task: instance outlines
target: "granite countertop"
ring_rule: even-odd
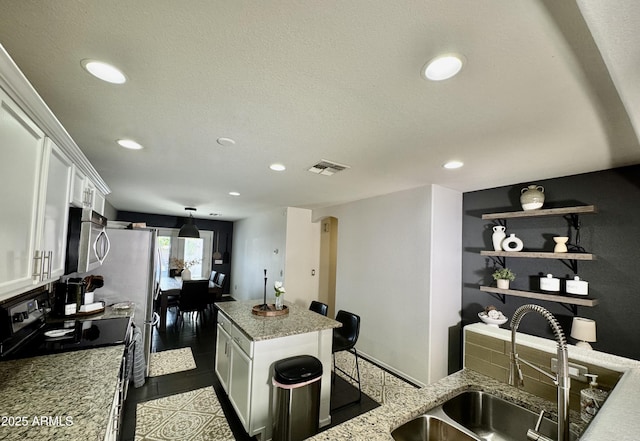
[[[465,390],[484,390],[506,400],[515,402],[535,412],[545,409],[555,409],[555,404],[471,370],[463,369],[423,388],[411,391],[401,397],[401,401],[388,403],[344,423],[322,432],[309,439],[317,441],[332,441],[338,439],[348,439],[360,441],[392,441],[391,431],[414,418],[423,414]],[[569,355],[573,360],[591,363],[624,373],[604,404],[589,425],[582,422],[578,413],[570,411],[571,430],[581,434],[580,441],[634,441],[640,438],[640,421],[637,417],[637,410],[640,405],[640,362],[609,354],[570,346]],[[530,346],[541,349],[554,347],[556,342],[518,333],[518,342],[526,340]],[[475,329],[489,335],[510,338],[510,331],[478,324]]]
[[[132,307],[128,309],[115,309],[111,306],[106,306],[104,311],[99,313],[79,316],[67,317],[54,316],[50,314],[47,315],[46,320],[49,323],[63,322],[69,320],[78,320],[82,321],[87,320],[98,320],[115,318],[122,317],[134,317],[136,306],[133,302]]]
[[[114,346],[15,360],[0,362],[0,415],[3,419],[0,429],[0,440],[103,440],[105,435],[114,394],[118,383],[118,377],[124,346]]]
[[[232,321],[253,341],[258,341],[318,331],[340,327],[341,323],[304,308],[291,303],[285,302],[290,312],[286,315],[271,317],[256,316],[252,312],[252,307],[262,303],[262,299],[254,300],[215,303],[216,308],[223,312]]]
[[[391,431],[408,421],[425,413],[464,391],[471,390],[483,390],[504,399],[524,406],[536,412],[552,407],[549,402],[526,392],[514,388],[471,370],[463,369],[423,388],[408,392],[396,401],[389,402],[373,410],[323,432],[309,439],[317,441],[333,441],[339,439],[347,439],[359,441],[393,441]],[[584,426],[572,424],[572,430],[582,431]],[[572,414],[571,421],[579,421],[579,415]]]
[[[568,344],[569,357],[572,361],[589,363],[623,373],[620,379],[600,410],[581,436],[579,441],[608,441],[613,440],[620,441],[624,440],[635,441],[640,439],[640,421],[637,417],[637,410],[640,406],[640,361],[622,357],[595,350],[584,349]],[[525,343],[530,347],[549,352],[555,352],[556,344],[553,340],[545,339],[521,333],[518,333],[518,344]],[[470,325],[475,331],[510,342],[511,334],[510,330],[488,326],[479,323]]]

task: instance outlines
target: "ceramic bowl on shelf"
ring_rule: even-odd
[[[504,316],[503,314],[501,318],[499,318],[495,319],[490,317],[483,311],[478,313],[478,317],[486,324],[488,325],[497,327],[507,322],[508,318]]]

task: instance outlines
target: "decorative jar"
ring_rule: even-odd
[[[544,187],[534,185],[530,185],[526,188],[522,188],[521,191],[520,201],[523,209],[525,211],[538,209],[542,207],[545,200]]]

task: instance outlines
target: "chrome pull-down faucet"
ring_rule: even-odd
[[[519,307],[515,312],[511,321],[511,346],[510,361],[509,384],[518,387],[524,386],[523,375],[520,366],[521,362],[552,379],[557,388],[557,404],[558,410],[557,437],[557,441],[569,441],[569,400],[570,382],[568,364],[568,355],[566,338],[562,329],[556,318],[548,311],[548,310],[538,305],[529,304]],[[518,356],[516,348],[516,333],[522,318],[529,312],[535,312],[543,316],[549,324],[554,334],[557,345],[558,370],[555,376],[547,372]]]

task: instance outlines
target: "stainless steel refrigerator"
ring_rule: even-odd
[[[152,334],[154,325],[160,317],[154,312],[154,300],[161,273],[159,254],[159,249],[157,243],[157,229],[122,229],[108,228],[107,233],[110,243],[110,250],[102,265],[89,274],[102,275],[104,279],[104,286],[95,291],[95,301],[104,300],[107,305],[131,301],[135,303],[134,323],[143,333],[144,351],[146,363],[146,377],[149,372],[149,355],[151,351]]]

